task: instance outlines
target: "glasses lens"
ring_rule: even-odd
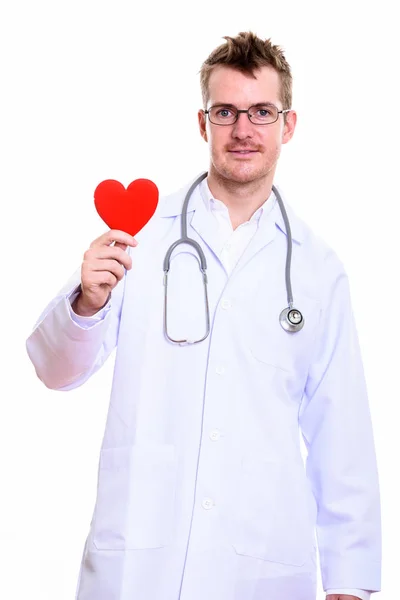
[[[251,121],[256,124],[267,124],[275,122],[278,118],[278,109],[273,105],[259,105],[249,108],[249,116]]]
[[[217,106],[209,108],[209,117],[211,122],[215,124],[222,125],[228,125],[232,124],[236,121],[237,113],[236,109],[232,107],[226,106]]]

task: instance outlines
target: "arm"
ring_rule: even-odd
[[[120,317],[125,281],[125,276],[114,288],[111,295],[111,299],[102,310],[92,317],[83,317],[75,314],[72,309],[71,302],[76,297],[80,283],[80,271],[77,271],[41,314],[33,330],[26,343],[27,351],[39,378],[50,389],[66,391],[80,386],[94,373],[102,366],[117,344]]]
[[[315,353],[309,371],[299,416],[302,433],[308,451],[307,464],[307,474],[318,506],[317,525],[317,534],[324,590],[334,590],[346,588],[380,591],[381,541],[379,485],[372,428],[364,373],[355,322],[352,311],[348,278],[340,262],[332,251],[323,264],[322,279],[323,297],[320,325],[316,340]]]

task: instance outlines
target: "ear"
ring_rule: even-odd
[[[295,129],[297,121],[297,114],[295,111],[291,111],[288,113],[286,113],[286,122],[284,126],[283,131],[282,143],[284,144],[290,141],[294,134]]]
[[[198,110],[198,119],[200,134],[203,139],[207,142],[208,142],[208,140],[206,128],[206,116],[203,109]]]

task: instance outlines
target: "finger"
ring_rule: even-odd
[[[92,286],[97,286],[106,285],[112,290],[117,284],[119,280],[117,278],[114,274],[108,271],[96,271],[91,273],[90,282],[85,284],[83,277],[82,280],[82,286],[83,290],[90,290]]]
[[[116,241],[114,244],[114,247],[118,247],[121,248],[125,251],[127,247],[127,245]],[[138,245],[138,241],[134,238],[132,238],[133,244],[132,242],[132,247],[136,247]]]
[[[92,242],[91,247],[102,246],[109,246],[115,242],[123,245],[128,246],[135,247],[138,243],[133,236],[127,233],[120,230],[110,230],[103,234]]]
[[[103,259],[95,262],[91,267],[91,272],[111,272],[119,281],[124,276],[125,270],[123,266],[118,261],[110,259]]]
[[[113,259],[117,261],[129,270],[132,265],[132,259],[125,251],[118,247],[112,246],[101,246],[97,247],[93,247],[87,250],[84,255],[84,260],[88,265],[88,266],[92,265],[97,261],[105,259]]]
[[[125,251],[128,246],[126,244],[118,243],[120,242],[115,242],[114,247],[120,248]]]

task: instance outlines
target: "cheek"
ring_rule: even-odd
[[[210,150],[214,153],[218,153],[224,150],[227,143],[227,136],[226,132],[222,130],[212,131],[207,130],[208,142],[209,142]]]
[[[263,143],[266,153],[270,155],[274,154],[279,153],[281,148],[282,142],[282,132],[279,130],[273,132],[269,135],[264,136]]]

